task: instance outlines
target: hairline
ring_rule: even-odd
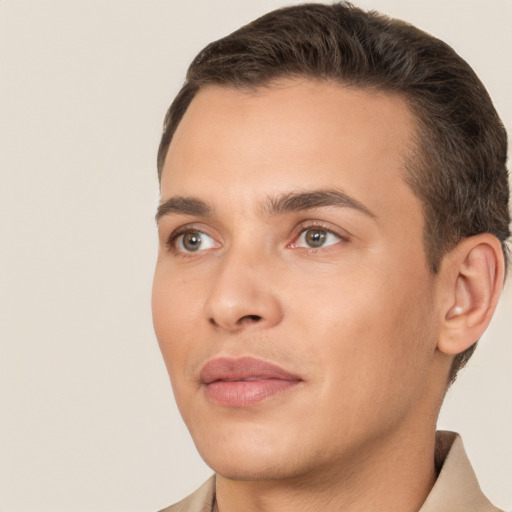
[[[186,92],[193,93],[180,117],[176,121],[174,128],[170,134],[167,133],[169,117],[164,120],[164,132],[169,138],[164,146],[162,140],[159,148],[157,166],[159,183],[161,183],[162,175],[166,157],[175,134],[190,105],[200,91],[210,87],[235,90],[250,93],[255,93],[259,90],[268,89],[285,85],[285,82],[298,82],[302,81],[320,84],[330,84],[349,89],[371,93],[379,93],[400,99],[409,111],[414,127],[412,138],[414,143],[415,155],[417,150],[424,152],[419,141],[419,136],[426,131],[423,120],[410,95],[400,91],[373,82],[359,83],[353,80],[344,80],[337,77],[327,76],[317,76],[306,73],[289,73],[281,72],[265,80],[256,81],[252,83],[235,83],[214,79],[197,83],[186,83],[175,98]],[[166,153],[161,154],[164,148]]]

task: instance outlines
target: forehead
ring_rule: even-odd
[[[164,164],[162,179],[162,198],[171,195],[211,196],[214,191],[225,199],[239,199],[243,195],[247,201],[259,196],[283,192],[292,187],[303,189],[340,188],[357,199],[383,205],[396,201],[396,194],[412,195],[403,179],[406,162],[413,150],[415,138],[415,122],[406,102],[398,96],[379,92],[372,92],[332,83],[303,80],[288,80],[270,86],[247,90],[216,86],[208,86],[201,89],[191,103],[175,133]]]

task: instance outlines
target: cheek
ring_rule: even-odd
[[[361,366],[366,369],[360,377],[368,382],[368,391],[373,394],[375,399],[386,402],[391,407],[393,403],[398,407],[418,398],[426,384],[429,370],[435,350],[435,337],[432,329],[427,328],[433,324],[432,305],[432,293],[427,276],[415,275],[389,277],[379,282],[374,282],[373,293],[365,298],[365,311],[360,313],[360,321],[354,325],[359,342],[357,348],[362,359]]]
[[[152,299],[153,322],[155,332],[171,383],[175,399],[179,409],[186,422],[190,411],[195,385],[191,385],[191,380],[188,370],[198,348],[197,344],[201,337],[199,331],[198,302],[194,297],[190,288],[176,280],[170,278],[168,273],[160,271],[157,265],[153,286]]]
[[[187,283],[173,277],[163,266],[157,264],[154,278],[152,294],[152,309],[154,329],[164,360],[171,378],[180,369],[185,368],[184,361],[188,355],[189,351],[193,349],[193,335],[197,333],[198,317],[199,312],[202,308],[192,283]]]
[[[363,393],[380,394],[386,389],[394,389],[420,378],[425,373],[435,348],[435,337],[432,332],[427,332],[425,326],[432,325],[432,296],[428,276],[418,272],[407,275],[383,271],[377,273],[371,273],[367,269],[360,272],[354,271],[339,278],[326,281],[323,288],[304,295],[295,293],[294,304],[299,307],[294,315],[305,340],[313,340],[310,349],[322,367],[330,368],[324,379],[325,385],[331,389],[344,389],[355,395]],[[315,312],[304,316],[303,311]]]

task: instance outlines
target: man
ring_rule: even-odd
[[[166,511],[281,511],[296,510],[391,511],[497,511],[482,494],[456,434],[436,433],[436,419],[447,389],[469,357],[492,317],[504,280],[509,229],[506,133],[482,84],[468,65],[445,44],[407,24],[342,3],[333,5],[310,4],[274,11],[202,50],[190,66],[186,82],[167,113],[158,159],[162,199],[157,214],[160,244],[153,294],[154,325],[180,411],[200,453],[216,475],[193,495]]]

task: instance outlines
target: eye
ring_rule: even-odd
[[[217,247],[217,244],[213,238],[206,234],[200,231],[189,231],[177,235],[171,242],[177,251],[189,253],[201,251]]]
[[[342,240],[341,237],[328,230],[320,228],[307,228],[302,231],[293,245],[295,247],[313,248],[314,249],[321,248],[336,244]]]

